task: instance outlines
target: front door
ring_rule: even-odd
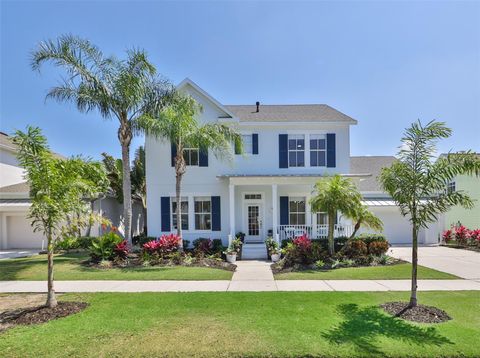
[[[255,241],[262,241],[263,219],[263,209],[261,204],[246,204],[245,209],[245,225],[246,241],[250,242]]]

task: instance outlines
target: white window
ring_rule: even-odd
[[[262,195],[260,194],[245,194],[244,198],[247,200],[260,200],[262,199]]]
[[[211,197],[195,197],[194,200],[195,225],[195,230],[211,230]]]
[[[289,197],[289,225],[305,225],[306,221],[306,202],[305,197]]]
[[[252,134],[244,134],[243,136],[242,134],[243,149],[245,154],[252,154],[253,152],[253,143]]]
[[[455,192],[456,190],[456,184],[454,181],[447,184],[447,192],[450,193]]]
[[[310,136],[310,166],[315,167],[326,167],[326,139],[325,135],[315,134]]]
[[[305,139],[304,135],[288,135],[288,151],[289,167],[305,167]]]
[[[181,201],[181,216],[182,230],[188,230],[188,198],[182,196]],[[173,229],[177,230],[177,217],[176,213],[177,205],[176,198],[174,197],[172,198],[171,199],[171,205],[172,225]]]
[[[187,166],[198,166],[199,164],[199,149],[197,148],[185,148],[184,151],[184,156],[185,162]]]

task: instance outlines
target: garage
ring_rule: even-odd
[[[15,213],[11,215],[5,214],[4,222],[6,225],[6,249],[17,249],[38,248],[42,248],[42,240],[44,239],[42,234],[37,232],[34,233],[29,221],[25,215]]]
[[[398,207],[394,206],[369,206],[369,210],[381,219],[384,225],[384,234],[389,242],[392,244],[411,244],[412,240],[412,231],[410,222],[403,216],[402,216]]]

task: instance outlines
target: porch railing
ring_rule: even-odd
[[[278,232],[280,242],[287,239],[293,239],[306,233],[310,239],[320,239],[327,238],[328,234],[328,225],[318,225],[314,226],[310,225],[280,225],[277,229],[277,234]],[[349,236],[353,233],[354,227],[353,225],[348,225],[336,224],[334,227],[334,237]]]

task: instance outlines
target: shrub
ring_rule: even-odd
[[[323,269],[325,266],[325,262],[322,260],[318,260],[315,262],[315,266],[319,269]]]
[[[459,245],[467,245],[468,240],[470,237],[470,233],[468,229],[464,226],[462,225],[460,226],[455,228],[455,239]]]
[[[212,253],[213,246],[213,242],[211,239],[205,238],[199,238],[193,241],[193,243],[194,251],[198,254],[202,254],[204,255]]]
[[[296,237],[293,241],[293,244],[299,248],[297,249],[304,251],[308,251],[311,247],[312,241],[308,238],[307,234],[304,234],[301,236]]]
[[[123,241],[116,245],[114,249],[114,256],[121,259],[126,259],[129,253],[129,246],[127,241],[125,240],[123,240]]]
[[[358,258],[367,255],[368,251],[368,250],[367,246],[363,240],[356,238],[355,238],[348,241],[342,250],[342,252],[346,257],[351,258]]]
[[[188,249],[190,245],[190,241],[188,240],[182,240],[182,244],[184,249]]]
[[[270,255],[273,252],[277,252],[279,248],[279,246],[277,242],[272,238],[274,237],[269,236],[265,241],[267,251]]]
[[[380,241],[373,241],[368,244],[368,254],[375,255],[373,256],[378,256],[386,254],[389,248],[389,245],[387,241],[382,241],[378,240]]]
[[[477,230],[471,230],[470,233],[470,237],[472,241],[472,244],[479,246],[480,246],[480,229],[475,229]]]
[[[242,243],[243,243],[245,238],[246,234],[242,232],[237,232],[236,235],[235,235],[238,240],[239,238]]]
[[[55,244],[55,250],[71,250],[80,248],[80,243],[77,237],[66,236],[61,240],[56,241]]]
[[[152,241],[156,240],[156,237],[146,236],[146,235],[142,233],[143,234],[137,235],[132,237],[132,243],[133,245],[137,245],[141,247],[146,243]]]
[[[300,236],[302,237],[297,237],[282,250],[282,252],[284,255],[284,266],[289,267],[297,264],[304,265],[309,265],[314,263],[326,257],[326,252],[320,242],[311,240],[305,235]]]
[[[123,240],[119,235],[112,231],[107,233],[96,238],[91,241],[91,245],[89,249],[91,257],[95,260],[112,260],[115,255],[115,249]]]
[[[164,256],[174,252],[178,251],[178,247],[180,239],[180,237],[175,234],[170,234],[168,235],[162,235],[159,239],[150,241],[144,244],[143,247],[144,252],[150,254],[157,254],[160,256]]]
[[[357,236],[356,239],[359,239],[363,241],[367,246],[372,242],[379,241],[388,242],[383,234],[374,234],[364,233]]]
[[[452,240],[453,240],[453,234],[452,230],[445,230],[442,234],[442,236],[443,240],[447,243]]]
[[[221,253],[224,249],[224,247],[221,239],[213,239],[212,242],[212,249],[213,253]]]

